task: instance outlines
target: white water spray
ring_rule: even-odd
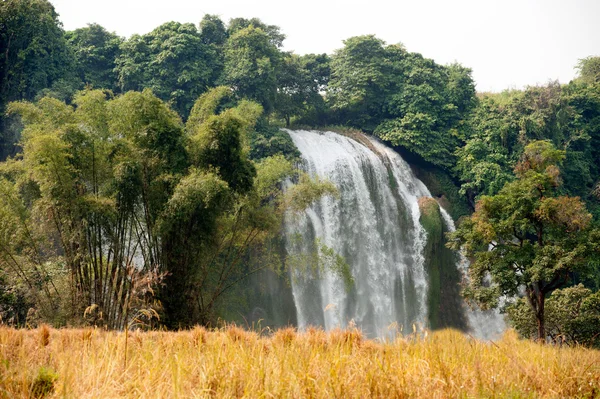
[[[506,325],[503,317],[498,310],[489,310],[485,311],[478,309],[472,309],[466,306],[466,313],[471,331],[476,338],[486,340],[491,340],[499,338],[506,329]],[[470,262],[462,252],[460,252],[457,267],[462,274],[464,279],[468,279],[468,270]],[[452,232],[456,230],[454,222],[450,215],[440,206],[441,213],[448,230]]]
[[[423,251],[426,241],[426,233],[419,222],[420,214],[418,198],[431,195],[424,184],[416,178],[409,166],[397,153],[371,137],[356,135],[359,141],[331,132],[297,131],[286,130],[303,156],[305,170],[310,174],[329,179],[339,190],[339,198],[324,197],[300,215],[286,220],[287,251],[292,254],[312,251],[316,238],[345,258],[351,269],[354,280],[353,288],[348,292],[341,279],[326,271],[316,279],[299,276],[293,279],[292,285],[299,327],[304,328],[310,325],[319,325],[329,329],[355,323],[369,336],[384,337],[392,335],[389,326],[400,326],[406,331],[412,331],[413,325],[427,326],[427,305],[428,281],[425,269]]]

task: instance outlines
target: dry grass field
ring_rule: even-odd
[[[324,332],[316,329],[301,333],[285,328],[265,337],[233,326],[212,332],[202,328],[179,332],[134,332],[129,334],[126,347],[125,334],[91,329],[58,330],[42,327],[35,330],[17,330],[0,327],[0,398],[202,398],[206,397],[297,398],[401,398],[406,397],[429,398],[523,398],[600,397],[600,352],[581,348],[561,348],[519,340],[511,330],[495,343],[478,342],[455,331],[440,331],[423,336],[400,338],[385,344],[365,339],[355,330]]]

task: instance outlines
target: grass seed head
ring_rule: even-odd
[[[249,342],[253,340],[253,333],[245,330],[235,325],[231,325],[227,327],[226,332],[232,342]]]
[[[273,337],[274,342],[276,342],[284,345],[285,346],[289,346],[296,338],[296,329],[292,327],[288,327],[276,331]]]
[[[194,346],[198,347],[207,343],[208,332],[206,328],[201,326],[196,326],[192,331],[192,338]]]
[[[43,324],[39,327],[39,341],[41,346],[44,347],[48,346],[50,342],[50,330],[48,326],[49,325]]]
[[[81,331],[81,340],[84,342],[90,342],[92,337],[93,331],[91,328],[86,328]]]
[[[340,328],[334,330],[329,333],[329,340],[332,345],[341,345],[360,346],[363,340],[363,335],[361,331],[357,328],[347,329],[338,329]]]
[[[311,327],[306,330],[305,336],[310,346],[317,347],[321,348],[326,346],[328,342],[327,333],[321,328]]]

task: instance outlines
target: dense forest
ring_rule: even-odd
[[[280,28],[257,19],[234,18],[226,23],[215,15],[205,15],[198,24],[168,22],[145,34],[122,38],[96,24],[65,32],[53,7],[47,0],[8,0],[0,3],[0,302],[1,322],[23,325],[45,321],[58,326],[91,324],[120,329],[134,325],[181,327],[212,324],[227,311],[224,296],[250,275],[266,268],[283,275],[288,265],[279,252],[281,223],[284,212],[302,210],[318,197],[337,194],[330,183],[306,176],[295,167],[299,154],[282,127],[347,130],[356,129],[379,138],[405,156],[436,198],[446,202],[453,217],[466,219],[452,239],[454,247],[465,246],[474,260],[472,277],[482,283],[490,272],[497,285],[471,284],[464,294],[481,305],[498,306],[498,296],[522,294],[525,298],[506,307],[510,319],[523,336],[552,335],[574,342],[597,344],[600,328],[600,265],[598,259],[600,204],[600,56],[579,60],[577,78],[567,84],[554,83],[498,93],[477,93],[470,69],[459,64],[441,65],[398,44],[388,44],[372,35],[348,38],[335,53],[299,55],[282,50],[285,37]],[[326,248],[315,264],[345,274],[343,260]],[[501,260],[477,252],[486,242],[503,243]],[[508,275],[506,262],[533,264]],[[288,178],[297,183],[285,192],[281,183]],[[540,316],[547,329],[539,331]]]

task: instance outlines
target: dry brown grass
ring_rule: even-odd
[[[421,398],[518,397],[600,397],[600,352],[582,348],[557,348],[520,340],[510,331],[495,344],[477,342],[455,331],[439,331],[420,338],[408,336],[384,344],[366,339],[356,330],[338,330],[326,333],[316,328],[300,333],[293,329],[280,330],[267,337],[235,327],[212,331],[199,327],[183,332],[133,332],[129,334],[127,362],[124,361],[125,337],[124,333],[95,330],[56,330],[44,326],[37,330],[17,330],[0,327],[0,398],[50,397],[63,398],[135,398],[270,397],[360,398],[375,397],[390,398],[417,397]]]

